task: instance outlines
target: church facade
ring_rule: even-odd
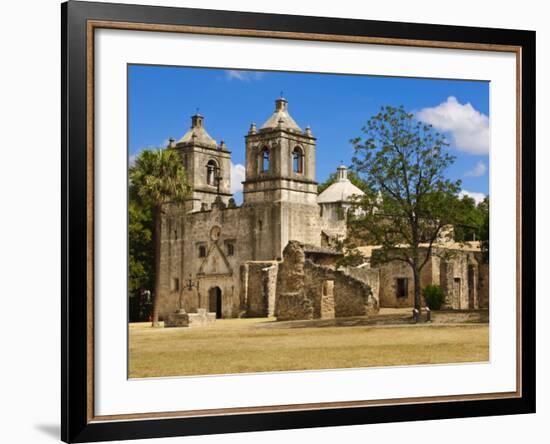
[[[224,142],[217,143],[206,131],[204,117],[197,114],[192,117],[191,127],[179,141],[171,139],[168,148],[176,150],[181,156],[192,190],[185,204],[167,205],[162,217],[160,319],[178,311],[215,313],[217,318],[276,316],[281,319],[321,317],[339,315],[363,315],[378,309],[379,271],[371,268],[347,273],[333,269],[335,252],[326,247],[334,240],[345,237],[345,221],[341,213],[347,209],[351,194],[362,193],[348,181],[345,167],[338,167],[338,181],[318,196],[316,179],[316,140],[309,126],[302,130],[289,114],[287,100],[278,98],[273,113],[259,129],[252,123],[245,137],[246,159],[242,206],[236,205],[231,193],[231,152]],[[303,257],[303,261],[298,261],[298,276],[291,269],[289,281],[281,282],[281,276],[289,270],[282,266],[286,247],[291,244],[294,248],[287,255]],[[318,297],[309,290],[297,288],[291,282],[311,282],[318,286]],[[316,275],[314,283],[309,276]]]
[[[161,246],[162,294],[161,316],[182,307],[191,312],[199,308],[217,312],[218,317],[228,317],[273,314],[274,310],[274,292],[270,291],[271,302],[265,300],[265,280],[269,274],[265,269],[276,268],[277,261],[281,260],[284,247],[292,240],[320,246],[321,238],[315,164],[316,140],[309,128],[302,130],[288,113],[288,102],[282,98],[276,101],[275,111],[259,129],[253,123],[245,137],[246,151],[246,179],[243,185],[243,205],[236,206],[229,191],[231,187],[231,153],[223,142],[218,144],[206,131],[203,116],[193,115],[191,129],[178,141],[170,141],[170,148],[180,152],[192,189],[191,195],[185,204],[168,206],[164,214]],[[248,302],[248,293],[256,295]],[[261,292],[261,301],[253,300]],[[271,278],[275,286],[276,275]]]

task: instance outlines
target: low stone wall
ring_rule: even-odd
[[[170,313],[165,316],[164,323],[165,328],[180,327],[199,327],[208,325],[216,321],[216,313],[207,312],[205,309],[198,309],[197,313],[190,313],[178,312]]]
[[[277,299],[276,312],[277,320],[280,321],[294,320],[313,319],[314,315],[314,308],[311,300],[304,295],[303,292],[290,292],[288,293],[279,293]]]

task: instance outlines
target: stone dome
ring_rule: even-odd
[[[207,132],[204,127],[204,117],[197,113],[192,116],[192,126],[176,144],[187,144],[200,145],[215,148],[217,147],[217,143]]]
[[[352,183],[347,176],[347,166],[342,165],[337,168],[338,175],[338,179],[321,193],[317,196],[317,203],[320,204],[343,202],[352,202],[352,196],[360,196],[364,195],[364,192]]]
[[[260,130],[266,130],[278,128],[282,128],[288,130],[300,132],[302,131],[301,129],[290,115],[288,112],[288,104],[287,100],[282,97],[276,100],[276,108],[274,112],[266,122],[261,126]]]

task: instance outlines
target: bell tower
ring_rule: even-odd
[[[293,240],[316,245],[320,245],[319,216],[319,208],[317,204],[316,159],[316,140],[308,126],[304,131],[297,124],[288,112],[288,101],[282,97],[275,101],[275,111],[258,130],[253,122],[246,137],[246,179],[243,185],[244,205],[255,208],[256,225],[259,232],[256,238],[259,242],[257,259],[280,257],[289,240]],[[263,250],[272,250],[264,255]]]
[[[313,136],[309,127],[303,132],[288,112],[288,103],[286,99],[280,98],[275,101],[275,111],[267,121],[257,131],[256,124],[252,124],[246,138],[246,180],[244,184],[244,201],[248,203],[264,201],[297,201],[305,203],[316,203],[317,192],[315,156],[316,140]]]
[[[192,191],[190,196],[185,203],[187,211],[199,211],[203,203],[209,206],[214,202],[218,194],[223,202],[227,203],[232,194],[230,193],[231,161],[231,153],[223,141],[218,144],[207,132],[204,125],[204,117],[197,113],[191,117],[191,127],[179,141],[170,140],[170,147],[175,149],[180,153]]]

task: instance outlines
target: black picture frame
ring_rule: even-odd
[[[62,127],[62,276],[62,340],[61,439],[66,442],[83,442],[301,428],[498,415],[535,413],[535,76],[535,31],[526,31],[299,16],[70,1],[61,5],[62,39]],[[173,25],[327,35],[451,43],[456,42],[490,45],[510,45],[520,48],[521,64],[518,73],[521,78],[521,157],[519,161],[521,224],[521,280],[520,335],[521,395],[515,397],[494,399],[454,400],[433,402],[311,409],[307,410],[239,413],[234,414],[110,421],[96,421],[90,415],[90,373],[93,369],[88,358],[90,338],[93,333],[93,321],[87,298],[90,290],[89,211],[89,165],[87,147],[89,142],[87,80],[90,73],[87,63],[88,24],[89,20],[150,24]]]

